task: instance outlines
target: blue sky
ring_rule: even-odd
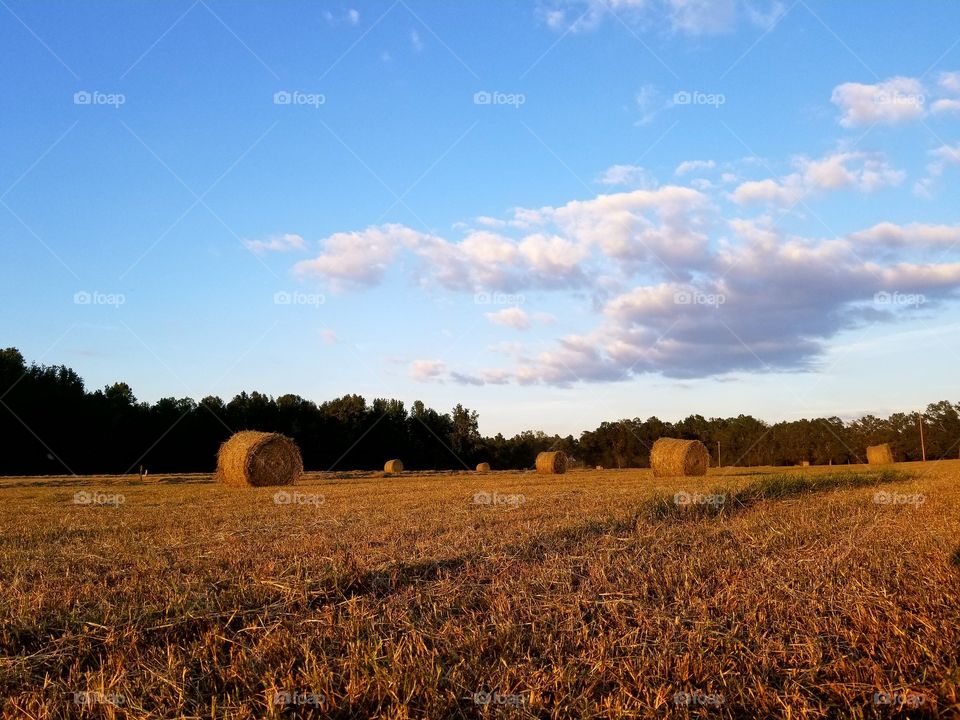
[[[437,2],[254,3],[246,2],[64,3],[0,2],[0,340],[35,361],[72,365],[92,388],[127,380],[140,399],[216,394],[227,399],[245,388],[324,400],[349,392],[423,401],[442,410],[460,402],[479,411],[484,434],[536,428],[567,435],[619,417],[755,414],[768,420],[913,409],[956,394],[960,244],[956,191],[960,168],[960,6],[944,4],[784,2],[665,0],[547,0],[537,3]]]

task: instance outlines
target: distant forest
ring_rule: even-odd
[[[526,431],[509,438],[480,436],[477,413],[459,404],[449,412],[437,412],[417,400],[408,411],[401,400],[378,398],[369,403],[357,394],[318,403],[290,394],[275,398],[256,392],[239,394],[228,402],[212,396],[196,401],[189,398],[163,398],[152,404],[138,402],[128,384],[121,382],[89,393],[78,373],[64,366],[28,365],[17,349],[0,350],[0,435],[3,439],[0,474],[108,474],[137,472],[141,464],[151,472],[211,472],[219,445],[235,431],[250,429],[279,432],[292,437],[300,446],[306,470],[369,470],[382,468],[385,459],[400,458],[410,470],[472,469],[478,462],[489,462],[495,470],[532,468],[537,453],[549,449],[563,449],[575,462],[590,467],[648,467],[650,447],[658,437],[668,436],[702,440],[710,451],[713,465],[717,465],[718,441],[723,465],[794,465],[806,460],[814,464],[864,462],[866,445],[890,442],[897,460],[921,460],[920,431],[917,414],[897,413],[885,419],[868,415],[848,424],[836,417],[768,424],[751,416],[707,419],[697,414],[673,424],[654,417],[606,422],[576,438]],[[960,454],[960,404],[943,401],[930,404],[922,415],[927,459],[954,458]]]

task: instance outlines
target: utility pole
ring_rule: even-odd
[[[921,444],[922,456],[922,461],[926,462],[925,447],[922,417],[921,413],[917,413]]]

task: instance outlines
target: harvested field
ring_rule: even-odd
[[[875,467],[711,469],[705,478],[654,479],[649,470],[571,470],[559,477],[532,472],[406,473],[384,482],[377,473],[306,474],[295,486],[233,489],[203,475],[138,478],[2,478],[0,522],[0,694],[4,717],[453,717],[617,718],[622,717],[886,717],[906,702],[909,717],[948,717],[959,711],[960,583],[960,461]],[[472,498],[480,492],[524,498],[522,502],[479,505]]]

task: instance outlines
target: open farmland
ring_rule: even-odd
[[[209,476],[13,478],[0,479],[0,695],[4,717],[218,717],[538,717],[583,718],[659,717],[949,717],[960,711],[960,461],[899,464],[890,469],[851,467],[712,469],[707,477],[654,479],[648,470],[573,471],[557,476],[515,473],[308,474],[293,488],[234,488],[215,484]]]

